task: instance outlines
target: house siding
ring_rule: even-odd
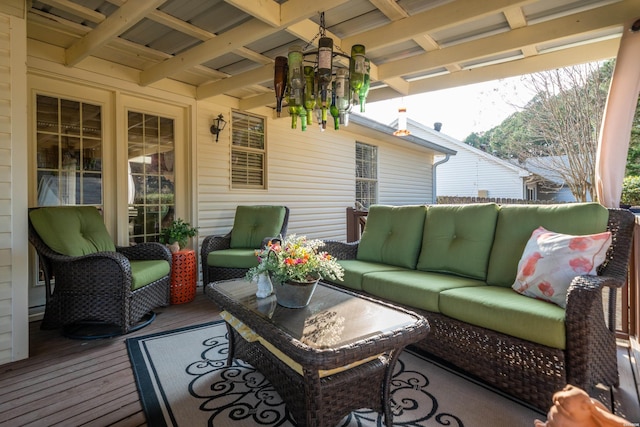
[[[22,359],[28,357],[28,335],[23,332],[28,329],[27,284],[27,261],[26,198],[25,194],[27,173],[24,166],[27,160],[26,135],[26,24],[24,19],[6,14],[0,13],[0,364]]]
[[[437,196],[449,196],[472,197],[485,196],[479,191],[486,191],[486,197],[525,199],[526,195],[523,177],[527,172],[503,160],[470,146],[447,135],[427,127],[409,119],[409,127],[414,135],[439,145],[457,151],[456,155],[436,168],[436,188]]]

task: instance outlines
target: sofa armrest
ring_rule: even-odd
[[[605,321],[602,292],[605,286],[614,290],[624,284],[619,278],[608,276],[596,276],[584,275],[575,277],[568,291],[565,317],[566,335],[566,356],[567,381],[580,387],[589,387],[594,378],[600,381],[607,380],[611,384],[617,384],[618,378],[616,357],[615,316],[615,309],[609,313],[609,321]]]
[[[350,242],[346,243],[337,241],[325,240],[324,245],[320,249],[327,252],[331,255],[338,260],[352,260],[356,259],[359,242]]]

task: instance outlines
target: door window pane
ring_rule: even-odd
[[[139,112],[129,111],[128,118],[129,207],[129,215],[130,225],[129,229],[130,241],[135,243],[154,241],[158,241],[160,230],[171,223],[174,219],[175,206],[174,165],[175,143],[174,119]]]

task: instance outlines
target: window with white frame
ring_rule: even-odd
[[[373,204],[377,203],[377,151],[377,147],[375,146],[359,142],[356,142],[356,205],[361,204],[363,208],[367,208]]]
[[[266,172],[265,169],[266,160],[265,137],[265,122],[264,118],[240,112],[233,111],[231,123],[232,129],[231,166],[231,184],[233,189],[262,189],[266,188],[265,181]]]

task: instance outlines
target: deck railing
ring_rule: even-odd
[[[628,276],[626,285],[618,291],[617,306],[618,313],[616,314],[617,323],[615,327],[618,337],[622,339],[629,339],[629,337],[637,337],[640,330],[640,284],[640,216],[636,215],[636,222]],[[347,242],[354,242],[359,240],[365,227],[368,212],[351,208],[347,208],[346,212],[347,236]],[[605,302],[604,307],[609,307]]]

